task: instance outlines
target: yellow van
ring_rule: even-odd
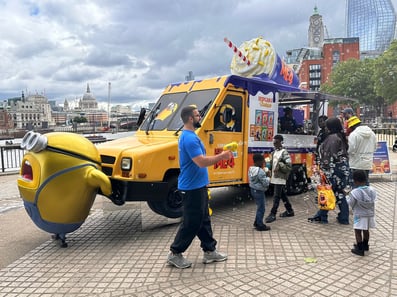
[[[273,149],[273,136],[281,133],[284,137],[284,145],[290,153],[299,178],[289,179],[289,188],[293,192],[299,193],[305,190],[313,161],[316,144],[317,126],[317,119],[320,114],[326,113],[326,101],[339,98],[315,92],[309,92],[285,85],[278,84],[273,81],[256,78],[247,78],[234,75],[213,78],[176,83],[166,87],[153,109],[149,113],[134,136],[123,138],[98,145],[102,164],[102,171],[110,178],[113,192],[109,197],[115,204],[121,205],[128,201],[146,201],[154,212],[170,218],[176,218],[182,216],[182,205],[177,186],[179,170],[178,149],[178,140],[183,124],[180,118],[180,111],[182,107],[193,104],[197,106],[202,116],[201,127],[195,131],[203,142],[208,156],[219,153],[225,145],[231,142],[237,142],[239,147],[230,161],[222,161],[209,168],[210,187],[248,185],[247,170],[252,163],[252,154],[259,152],[267,156]],[[285,107],[291,108],[298,128],[294,131],[280,131],[279,119],[285,111]]]

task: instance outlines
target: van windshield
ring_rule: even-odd
[[[183,124],[180,115],[181,108],[190,105],[196,105],[202,117],[204,117],[210,105],[219,93],[219,89],[208,89],[197,91],[165,94],[159,99],[152,110],[146,118],[139,130],[163,130],[165,129],[173,131],[180,129]]]

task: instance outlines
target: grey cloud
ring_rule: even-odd
[[[112,81],[112,101],[129,104],[156,100],[164,87],[173,82],[183,81],[190,70],[197,79],[228,74],[233,53],[222,40],[226,36],[238,46],[244,41],[260,36],[270,41],[282,57],[288,49],[298,48],[306,45],[309,19],[316,4],[331,37],[344,37],[344,17],[345,1],[333,1],[325,0],[307,1],[285,0],[275,1],[253,0],[172,0],[96,1],[60,0],[55,1],[40,1],[35,5],[34,14],[30,17],[31,2],[16,2],[12,5],[2,5],[2,14],[14,17],[0,24],[0,30],[3,39],[0,48],[2,63],[0,67],[4,84],[0,82],[0,99],[5,96],[9,86],[16,86],[15,94],[20,95],[19,87],[36,89],[45,88],[50,99],[62,102],[67,94],[82,94],[88,81],[98,101],[107,101],[107,82]]]
[[[94,50],[90,52],[87,56],[84,61],[86,65],[109,67],[118,66],[122,65],[127,67],[131,67],[134,64],[132,60],[126,55],[120,54],[109,49],[108,50],[94,49]]]
[[[53,74],[51,78],[52,80],[59,81],[83,82],[89,81],[94,79],[100,77],[101,73],[97,69],[93,69],[86,67],[82,67],[76,66],[74,67],[68,67],[60,70]]]
[[[37,40],[30,42],[26,43],[22,42],[15,45],[12,51],[16,59],[22,59],[31,58],[37,56],[41,56],[46,55],[50,52],[56,48],[54,44],[54,43],[49,40],[45,39],[37,39]]]

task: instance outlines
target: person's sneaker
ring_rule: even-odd
[[[349,225],[349,222],[347,221],[340,221],[339,219],[337,220],[339,224],[344,225]]]
[[[293,217],[294,215],[294,211],[290,212],[286,211],[282,213],[281,212],[280,217]]]
[[[225,254],[221,253],[216,250],[212,251],[210,251],[204,252],[203,263],[206,264],[214,262],[221,262],[227,260],[228,257],[227,254]]]
[[[313,223],[314,222],[320,222],[321,221],[321,217],[317,216],[312,217],[308,218],[308,221]]]
[[[263,225],[259,225],[254,228],[258,231],[268,231],[272,229],[270,227],[265,225],[264,223]]]
[[[187,268],[191,267],[192,263],[193,262],[191,262],[185,258],[183,256],[181,253],[175,253],[170,252],[167,258],[167,263],[181,269]]]
[[[265,222],[268,223],[270,223],[276,220],[276,219],[275,215],[271,214],[266,218]]]

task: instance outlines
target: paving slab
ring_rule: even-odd
[[[0,269],[0,296],[227,296],[397,296],[397,267],[393,262],[397,260],[396,195],[397,182],[386,179],[375,180],[372,184],[378,192],[377,213],[377,228],[371,231],[370,250],[364,258],[350,253],[354,240],[353,225],[341,225],[336,222],[337,210],[330,212],[328,225],[308,223],[307,218],[316,212],[314,191],[290,197],[296,216],[289,218],[279,218],[269,225],[273,228],[268,232],[257,232],[252,227],[255,211],[255,204],[242,189],[214,190],[211,203],[214,213],[212,217],[214,234],[218,242],[218,249],[229,253],[229,260],[219,263],[203,264],[199,242],[196,238],[185,254],[193,263],[192,268],[180,270],[166,264],[166,258],[169,247],[176,233],[179,222],[156,215],[143,203],[130,203],[121,207],[115,206],[102,196],[98,197],[90,215],[80,229],[67,236],[68,248],[61,248],[45,234],[28,250]],[[17,215],[14,210],[0,214],[0,227],[5,217],[14,211],[20,230],[29,225],[23,216],[28,216],[21,210]],[[268,197],[266,208],[270,209],[272,199]],[[20,244],[15,243],[15,249],[19,249]],[[307,258],[311,259],[313,263],[307,263]]]

